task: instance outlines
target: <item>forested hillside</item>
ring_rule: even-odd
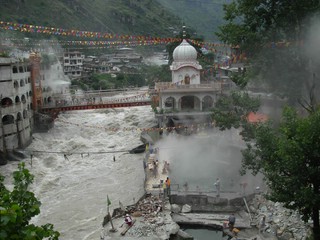
[[[96,31],[121,34],[161,36],[165,36],[172,37],[172,29],[180,29],[183,23],[172,13],[168,11],[155,0],[0,0],[0,21],[13,22],[45,26],[92,31]]]
[[[223,18],[224,14],[223,9],[223,4],[226,4],[232,2],[232,0],[158,0],[162,5],[182,19],[183,23],[197,31],[197,34],[204,37],[206,41],[218,40],[214,33],[218,30],[218,26],[223,23]]]

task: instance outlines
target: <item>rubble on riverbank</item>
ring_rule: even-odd
[[[121,236],[120,233],[123,229],[121,226],[124,220],[123,215],[116,217],[112,219],[117,232],[110,232],[111,227],[110,223],[104,227],[101,239],[105,240],[110,239],[120,239],[135,240],[139,239],[162,240],[172,239],[172,237],[181,233],[180,227],[177,223],[183,222],[191,224],[198,223],[203,223],[203,226],[211,227],[215,226],[222,231],[223,225],[228,215],[214,214],[210,213],[206,214],[202,214],[192,213],[192,209],[188,212],[181,212],[182,208],[177,212],[177,207],[169,203],[168,199],[164,199],[153,195],[148,195],[136,204],[128,207],[125,212],[129,212],[136,221],[133,227],[128,230],[125,236]],[[241,234],[239,239],[256,239],[269,240],[273,239],[290,240],[306,240],[309,235],[311,230],[310,223],[304,223],[297,212],[284,208],[281,203],[276,203],[266,200],[261,194],[257,194],[255,198],[249,202],[249,207],[252,219],[250,225],[248,217],[243,218],[246,214],[244,211],[237,213],[242,218],[238,217],[237,222],[238,226],[241,230]],[[261,233],[259,233],[259,222],[262,216],[266,216],[266,229]]]
[[[124,210],[124,213],[129,213],[136,221],[133,227],[128,230],[125,236],[121,236],[120,233],[124,227],[120,227],[124,221],[123,215],[115,217],[112,220],[114,226],[117,232],[110,231],[112,225],[109,223],[104,227],[101,238],[105,240],[108,239],[147,239],[162,240],[169,239],[170,235],[174,235],[178,232],[179,228],[178,224],[173,221],[171,215],[171,206],[168,200],[151,195],[147,195],[146,197],[140,200],[137,204],[129,206]]]
[[[267,200],[262,194],[258,194],[251,202],[249,208],[253,216],[253,222],[258,228],[260,219],[264,216],[266,216],[266,226],[264,232],[260,235],[265,236],[274,237],[274,239],[289,240],[306,240],[311,232],[311,223],[304,223],[301,218],[300,214],[296,211],[291,210],[283,207],[283,204],[278,202],[274,202]]]

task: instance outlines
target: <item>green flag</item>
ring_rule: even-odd
[[[111,205],[111,202],[107,194],[107,204],[108,206]]]

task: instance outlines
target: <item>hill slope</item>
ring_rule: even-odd
[[[226,4],[232,2],[232,0],[158,0],[163,6],[182,19],[184,23],[189,27],[196,29],[198,35],[204,36],[206,41],[210,41],[217,40],[214,33],[218,30],[218,26],[223,23],[223,18],[224,14],[223,9],[223,4]]]
[[[38,25],[62,28],[92,31],[98,31],[111,33],[137,35],[144,35],[168,37],[172,37],[172,27],[176,29],[180,29],[182,24],[178,17],[168,11],[155,0],[1,0],[0,17],[1,21]]]

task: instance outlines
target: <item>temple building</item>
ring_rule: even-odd
[[[201,73],[202,67],[197,60],[197,50],[184,38],[180,45],[175,48],[173,52],[173,61],[170,67],[172,74],[172,82],[159,82],[155,84],[156,102],[156,115],[160,127],[174,127],[200,123],[211,123],[210,115],[211,115],[210,109],[213,108],[222,89],[221,87],[221,83],[213,81],[211,82],[201,80]]]

